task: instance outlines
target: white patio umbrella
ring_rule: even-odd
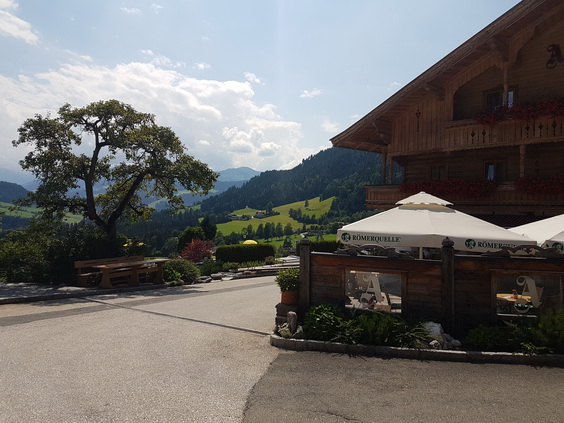
[[[512,228],[508,229],[515,233],[526,236],[536,241],[538,245],[547,248],[555,248],[560,251],[564,251],[564,214],[563,214]]]
[[[464,251],[482,252],[499,250],[504,247],[515,247],[521,245],[536,245],[535,241],[525,236],[520,235],[503,228],[448,207],[449,202],[424,192],[421,192],[396,203],[400,206],[344,226],[338,230],[338,240],[345,244],[352,245],[377,244],[387,247],[400,247],[441,248],[443,240],[448,236],[454,243],[454,249]]]

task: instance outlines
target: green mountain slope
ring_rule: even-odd
[[[295,202],[318,197],[322,200],[331,197],[336,197],[332,209],[343,212],[352,213],[364,210],[364,186],[368,184],[374,184],[380,181],[380,168],[377,154],[337,148],[330,148],[310,157],[291,170],[277,171],[266,171],[255,177],[240,187],[234,187],[221,194],[217,195],[205,200],[201,204],[201,212],[206,213],[221,214],[248,207],[263,210],[270,204],[274,207]]]
[[[0,202],[9,203],[13,203],[16,199],[23,198],[27,196],[28,190],[21,186],[15,183],[10,182],[0,181]]]

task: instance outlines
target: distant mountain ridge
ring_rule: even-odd
[[[232,182],[247,181],[260,174],[261,172],[252,169],[248,167],[240,167],[238,168],[231,168],[217,172],[221,175],[218,177],[218,181],[227,182]]]
[[[232,187],[237,187],[241,186],[247,181],[261,173],[248,167],[242,167],[238,168],[232,168],[220,171],[218,179],[212,192],[205,196],[199,196],[188,193],[182,194],[186,204],[191,205],[211,196],[216,195],[225,191]],[[0,202],[13,203],[16,199],[27,196],[27,192],[36,190],[40,182],[36,181],[25,182],[23,186],[17,183],[9,181],[0,181]],[[5,169],[0,169],[0,180],[3,175],[12,180],[21,180],[21,176],[19,173],[10,171]],[[95,187],[95,194],[105,193],[105,188],[102,184]],[[165,207],[164,202],[159,202],[158,199],[154,199],[156,208],[161,209]]]
[[[29,191],[20,185],[10,182],[0,181],[0,202],[8,203],[12,203],[16,200],[20,198],[26,197]]]
[[[240,187],[232,187],[222,193],[203,200],[201,204],[201,209],[203,213],[221,214],[248,207],[265,210],[270,202],[273,207],[319,197],[324,198],[337,197],[333,204],[333,209],[346,213],[354,213],[364,210],[365,185],[377,184],[381,181],[380,166],[377,153],[372,153],[339,148],[330,148],[311,156],[291,170],[278,170],[266,171],[254,177]]]

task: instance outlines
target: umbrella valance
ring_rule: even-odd
[[[399,202],[400,206],[344,226],[338,230],[338,240],[345,244],[354,245],[360,245],[374,243],[387,247],[416,247],[441,248],[444,238],[448,237],[453,241],[455,250],[480,252],[493,251],[506,247],[515,247],[521,245],[536,245],[535,241],[531,239],[461,212],[457,211],[446,206],[449,202],[422,192]],[[412,201],[425,201],[418,203]]]

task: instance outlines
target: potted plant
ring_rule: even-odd
[[[300,281],[299,276],[299,272],[300,272],[298,268],[292,268],[280,270],[275,280],[280,289],[281,293],[281,303],[289,305],[298,305],[298,297]]]

